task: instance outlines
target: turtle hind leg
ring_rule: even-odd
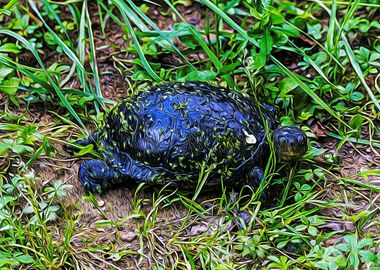
[[[157,167],[152,167],[148,165],[142,163],[135,160],[130,156],[128,154],[119,152],[120,153],[115,153],[109,154],[108,152],[105,156],[106,160],[110,162],[114,168],[118,168],[118,171],[122,174],[134,180],[138,183],[144,182],[150,184],[157,184],[158,179],[157,177],[165,174],[164,169]]]
[[[81,183],[86,190],[91,192],[100,193],[107,190],[114,185],[121,182],[121,174],[108,165],[102,160],[86,160],[80,164],[80,166],[78,174],[78,178]]]
[[[109,189],[113,186],[122,183],[122,177],[127,177],[138,183],[156,184],[160,181],[158,177],[164,175],[165,173],[162,169],[149,166],[135,161],[127,154],[120,154],[115,153],[114,155],[106,154],[105,157],[108,162],[113,165],[109,165],[101,160],[87,160],[81,163],[78,174],[79,180],[85,189],[92,192],[100,193]]]

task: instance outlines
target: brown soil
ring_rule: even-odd
[[[162,260],[165,255],[179,251],[171,241],[189,210],[179,202],[167,207],[160,206],[155,219],[155,227],[149,230],[147,235],[152,241],[147,241],[137,238],[136,232],[141,229],[145,217],[132,217],[134,209],[131,202],[135,200],[141,200],[140,206],[148,213],[151,208],[152,190],[148,189],[135,195],[136,186],[132,185],[112,190],[100,195],[95,195],[99,208],[83,199],[84,191],[77,179],[79,161],[66,161],[68,156],[64,156],[61,161],[39,160],[34,167],[37,174],[42,180],[43,186],[59,179],[74,186],[69,191],[63,202],[67,209],[71,209],[72,215],[80,216],[77,226],[77,234],[71,239],[73,249],[80,251],[86,246],[96,247],[110,244],[116,246],[116,251],[140,252],[145,255],[143,260],[139,261],[139,255],[127,255],[118,261],[114,261],[109,255],[105,256],[101,253],[79,252],[75,255],[78,261],[92,266],[98,269],[151,269],[154,264]],[[370,211],[377,208],[374,220],[366,231],[378,232],[380,222],[378,194],[367,191],[360,192],[354,191],[337,178],[354,176],[362,169],[378,169],[380,162],[378,154],[374,149],[366,148],[356,150],[346,144],[337,154],[343,157],[339,165],[341,169],[331,176],[331,181],[323,196],[324,200],[340,198],[337,202],[343,202],[347,208],[338,207],[321,211],[327,216],[335,217],[337,221],[326,224],[326,230],[356,231],[356,224],[342,215],[346,214],[352,215],[366,209]],[[121,30],[117,25],[108,23],[105,32],[105,36],[101,33],[99,24],[94,17],[93,26],[97,51],[97,61],[101,78],[101,84],[104,97],[114,100],[119,100],[128,95],[134,83],[129,78],[130,74],[122,74],[118,71],[119,61],[132,58],[126,51],[128,44],[123,37]],[[205,231],[207,227],[203,226],[224,218],[220,215],[199,218],[189,225],[188,234],[179,236],[185,238]],[[179,11],[200,28],[204,26],[204,11],[196,4],[186,7],[179,7]],[[167,8],[150,8],[149,16],[163,29],[168,29],[174,24],[171,14],[164,15]],[[53,123],[54,116],[44,111],[32,113],[30,122]],[[118,226],[108,226],[102,227],[96,226],[96,222],[109,219],[117,222]],[[373,184],[380,186],[380,178],[371,177],[367,180]],[[209,193],[201,196],[198,201],[204,201],[216,195]],[[329,144],[333,154],[337,144],[332,140]],[[156,242],[158,249],[154,250],[149,242]],[[60,144],[55,144],[60,153],[64,153]],[[71,140],[71,133],[67,131],[67,136],[64,140]],[[79,82],[73,81],[68,83],[74,86]],[[363,182],[367,181],[361,178],[355,178]],[[118,223],[121,218],[124,222]]]

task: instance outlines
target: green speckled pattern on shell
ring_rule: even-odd
[[[210,183],[217,182],[222,178],[232,181],[241,181],[247,165],[251,168],[255,163],[260,164],[266,149],[265,142],[266,134],[262,119],[268,121],[270,126],[274,125],[272,118],[265,114],[262,117],[256,105],[248,98],[242,94],[211,86],[204,83],[173,83],[157,87],[153,87],[146,91],[132,96],[117,104],[107,115],[98,139],[104,149],[105,162],[122,171],[128,171],[132,178],[142,181],[158,182],[164,184],[171,181],[176,182],[183,182],[192,186],[198,179],[198,175],[203,164],[207,168],[215,168],[210,175]]]

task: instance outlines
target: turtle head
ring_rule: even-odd
[[[292,126],[286,126],[282,127],[279,127],[274,130],[273,139],[274,147],[278,158],[283,161],[288,161],[295,160],[303,156],[307,149],[307,138],[305,133],[300,129],[296,127]]]

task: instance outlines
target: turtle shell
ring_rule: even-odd
[[[137,162],[176,173],[193,174],[199,172],[202,165],[213,166],[214,170],[221,175],[231,175],[233,171],[239,170],[249,163],[251,166],[260,162],[265,150],[266,131],[264,125],[264,120],[271,126],[275,125],[273,118],[264,110],[260,111],[257,105],[243,94],[221,88],[214,87],[205,83],[193,82],[185,83],[171,83],[166,85],[154,87],[125,99],[112,108],[106,117],[100,135],[100,139],[105,151],[111,156],[126,155]],[[119,166],[123,167],[123,162],[119,160]]]

